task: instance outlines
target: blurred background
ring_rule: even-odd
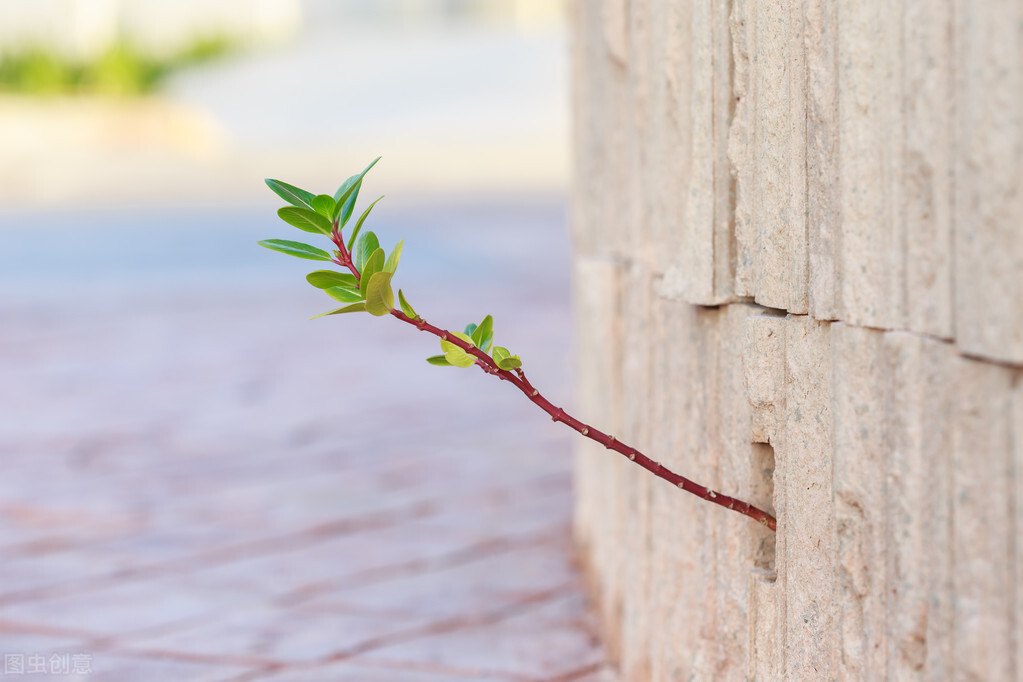
[[[506,386],[479,373],[432,368],[423,361],[438,345],[392,320],[353,316],[307,321],[334,303],[302,280],[316,266],[259,248],[259,238],[302,238],[274,215],[281,202],[262,185],[271,176],[325,194],[380,154],[383,158],[365,181],[358,211],[384,193],[369,222],[386,248],[405,238],[397,280],[419,312],[437,325],[455,329],[494,313],[497,342],[520,354],[533,378],[557,404],[568,404],[570,374],[569,247],[563,211],[568,174],[568,82],[564,6],[547,0],[0,0],[0,651],[15,656],[82,654],[103,679],[322,679],[587,679],[602,659],[585,616],[570,554],[569,438]],[[379,667],[414,667],[419,673],[381,674]]]
[[[27,3],[6,0],[0,4],[0,92],[0,155],[4,160],[1,196],[7,205],[124,202],[234,201],[260,196],[259,172],[271,172],[307,183],[342,174],[380,154],[387,160],[377,171],[380,184],[410,190],[458,193],[559,192],[566,182],[567,78],[562,3],[537,0],[186,0],[169,4],[146,0],[43,0]]]

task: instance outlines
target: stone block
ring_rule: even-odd
[[[692,70],[692,47],[689,35],[691,6],[687,3],[678,3],[667,0],[651,0],[652,17],[649,28],[652,56],[652,73],[649,84],[647,145],[645,149],[646,193],[651,213],[650,243],[646,245],[649,263],[655,273],[663,275],[676,260],[683,247],[682,223],[689,198],[684,188],[689,187],[692,164],[692,117],[690,107],[689,76]]]
[[[887,655],[887,680],[952,679],[951,522],[951,410],[953,382],[950,374],[954,351],[950,344],[903,332],[885,333],[882,343],[882,355],[889,386],[884,419],[884,450],[887,454],[886,535],[887,550],[884,581],[886,585]]]
[[[716,403],[716,439],[708,442],[707,447],[718,454],[715,470],[710,478],[699,481],[715,489],[748,501],[755,487],[750,438],[751,424],[751,406],[744,394],[743,348],[748,318],[762,310],[758,305],[734,304],[719,309],[716,316],[717,360],[715,369]],[[716,594],[716,665],[714,674],[721,679],[741,678],[743,674],[745,662],[749,657],[749,569],[755,565],[754,553],[759,547],[762,526],[739,514],[720,508],[710,508],[710,518],[715,527],[717,541],[713,550],[717,567],[713,589]]]
[[[903,328],[905,317],[903,288],[905,268],[903,249],[905,227],[901,209],[901,157],[898,153],[902,124],[900,106],[892,94],[901,92],[901,66],[899,57],[900,7],[874,0],[842,5],[841,27],[838,33],[838,158],[839,204],[841,232],[838,268],[841,319],[850,324],[890,329]]]
[[[781,679],[780,661],[781,648],[778,635],[780,631],[778,620],[778,596],[776,574],[762,569],[754,569],[749,576],[750,611],[749,616],[749,651],[746,680],[774,680]]]
[[[910,330],[949,339],[953,335],[952,302],[953,186],[952,182],[953,98],[952,0],[913,0],[904,4],[903,29],[903,69],[902,111],[904,126],[902,173],[903,212],[905,223],[905,264],[906,327]]]
[[[674,190],[682,193],[685,199],[679,221],[679,250],[672,254],[672,265],[666,272],[661,291],[666,297],[703,305],[715,305],[732,299],[731,234],[732,211],[730,197],[721,198],[714,187],[728,181],[727,148],[728,143],[727,122],[731,116],[731,87],[722,87],[722,82],[729,83],[731,75],[727,1],[722,0],[690,5],[689,34],[684,29],[677,37],[690,49],[690,72],[687,90],[688,114],[687,126],[680,133],[689,138],[690,156],[688,183]]]
[[[1017,2],[1003,0],[977,4],[958,0],[954,12],[956,126],[955,143],[955,335],[958,344],[966,353],[1023,365],[1023,231],[1019,228],[1023,210],[1023,163],[1020,151],[1023,140],[1023,39],[1018,27],[1023,20],[1023,10]]]
[[[970,680],[1010,680],[1013,675],[1014,616],[1012,601],[1007,597],[1012,594],[1012,548],[1017,539],[1013,537],[1011,487],[1012,475],[1010,457],[1010,385],[1012,372],[1006,368],[968,359],[956,358],[953,363],[956,401],[952,422],[952,558],[953,620],[952,642],[954,667],[951,678]]]
[[[784,415],[785,345],[785,332],[786,320],[778,315],[766,313],[746,318],[742,357],[745,381],[744,392],[751,409],[751,440],[758,443],[777,443]]]
[[[802,11],[799,3],[753,3],[743,6],[747,13],[741,26],[750,64],[736,68],[747,76],[746,95],[748,101],[742,110],[748,119],[738,124],[746,130],[746,144],[750,150],[738,160],[749,165],[735,168],[738,195],[748,197],[744,202],[744,226],[736,225],[736,280],[743,282],[743,295],[751,295],[761,305],[804,314],[807,309],[806,185],[805,72]]]
[[[777,544],[778,590],[782,596],[779,607],[784,645],[783,675],[794,680],[833,676],[837,670],[838,622],[835,606],[836,583],[835,570],[837,556],[832,481],[831,382],[832,378],[829,324],[802,317],[787,318],[785,342],[786,356],[785,432],[776,450],[776,501],[779,517]]]
[[[836,621],[840,652],[839,675],[844,679],[874,680],[885,678],[886,639],[885,634],[885,573],[877,568],[885,565],[886,551],[885,535],[886,459],[883,441],[884,416],[886,412],[887,369],[881,358],[882,332],[834,322],[831,326],[832,378],[832,420],[834,455],[833,473],[835,526],[837,535],[836,596]]]

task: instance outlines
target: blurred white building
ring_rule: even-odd
[[[559,0],[32,0],[0,0],[0,53],[30,48],[45,48],[76,59],[85,59],[96,55],[116,40],[125,39],[150,54],[170,54],[205,38],[225,38],[246,44],[261,44],[277,42],[294,36],[305,19],[310,28],[324,22],[403,25],[485,22],[508,24],[524,29],[544,28],[562,22],[564,2]]]
[[[0,0],[0,52],[32,48],[46,48],[73,58],[84,59],[96,55],[118,39],[125,39],[151,54],[173,53],[203,38],[225,38],[245,43],[275,42],[294,35],[302,23],[302,0]]]

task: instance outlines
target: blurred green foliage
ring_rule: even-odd
[[[170,57],[152,57],[127,41],[119,41],[91,61],[77,62],[40,47],[0,56],[0,92],[6,92],[41,96],[82,94],[112,96],[133,96],[152,92],[166,76],[179,69],[215,59],[235,50],[238,43],[226,38],[205,38],[197,40],[185,49]]]

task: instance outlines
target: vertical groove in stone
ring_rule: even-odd
[[[803,0],[790,0],[788,7],[789,34],[786,48],[789,66],[788,132],[788,161],[787,176],[789,191],[785,199],[788,218],[788,264],[786,276],[787,292],[785,309],[791,313],[806,314],[809,309],[809,231],[807,221],[807,194],[806,83],[807,79],[803,14]]]
[[[1013,679],[1018,680],[1023,678],[1023,371],[1016,371],[1014,378],[1010,411],[1013,486],[1012,491],[1013,513],[1011,538],[1013,545],[1012,601],[1013,605],[1013,640],[1010,644],[1013,651]]]
[[[732,48],[729,24],[730,0],[713,0],[711,12],[713,83],[712,89],[713,105],[713,188],[714,205],[713,210],[713,271],[712,275],[713,301],[717,303],[734,300],[734,183],[728,159],[729,130],[734,109],[733,88]]]
[[[751,63],[750,50],[755,48],[755,21],[751,11],[756,5],[745,0],[734,0],[729,21],[732,46],[733,84],[735,105],[729,135],[727,151],[735,196],[732,254],[734,265],[734,292],[736,296],[749,297],[754,296],[755,288],[753,249],[756,243],[756,228],[753,222],[752,206],[754,170],[751,151],[755,106],[755,84],[752,79],[753,67]]]
[[[804,0],[803,16],[806,74],[806,158],[809,286],[808,307],[811,316],[823,320],[839,318],[839,292],[840,274],[838,257],[842,247],[838,170],[840,154],[838,99],[839,74],[838,69],[838,4],[824,0]]]

